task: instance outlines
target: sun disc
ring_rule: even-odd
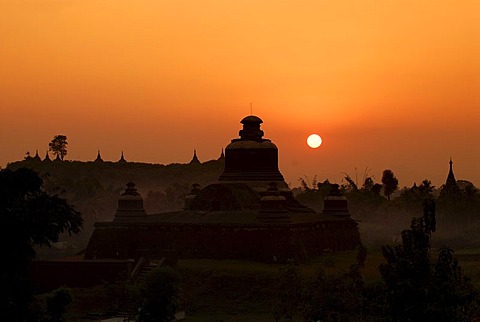
[[[316,134],[311,134],[307,139],[307,143],[309,147],[314,148],[314,149],[317,148],[322,144],[322,140],[320,136]]]

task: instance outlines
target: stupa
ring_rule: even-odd
[[[325,212],[318,213],[298,202],[294,197],[278,167],[278,148],[268,139],[263,138],[264,134],[260,127],[262,121],[259,117],[251,115],[241,120],[243,128],[225,149],[225,168],[217,181],[201,189],[196,184],[186,197],[184,210],[157,214],[145,214],[140,196],[130,183],[125,192],[120,198],[117,213],[113,221],[96,223],[95,228],[85,253],[85,259],[100,258],[134,258],[138,252],[148,253],[151,258],[161,257],[164,250],[175,250],[180,258],[202,258],[255,260],[268,262],[274,259],[280,261],[294,258],[299,260],[318,255],[327,250],[343,250],[356,248],[361,242],[356,221],[350,217],[345,197],[341,196],[338,189],[325,199]],[[128,199],[137,202],[135,207],[122,208],[121,203]]]

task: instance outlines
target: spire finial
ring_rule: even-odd
[[[38,149],[36,149],[36,151],[35,156],[31,159],[34,161],[41,161],[41,159],[38,153]]]
[[[125,163],[127,162],[124,157],[124,153],[122,149],[121,153],[121,157],[118,162],[119,163]]]
[[[219,155],[219,158],[216,160],[221,160],[225,158],[224,150],[222,146],[220,157]]]
[[[45,161],[47,162],[52,160],[50,158],[49,155],[48,150],[46,150],[46,152],[44,160]]]
[[[201,163],[198,158],[196,153],[196,149],[194,147],[194,152],[193,157],[189,164],[199,164]]]
[[[453,171],[453,163],[452,158],[450,158],[449,165],[450,165],[449,169],[449,173],[447,177],[446,185],[450,185],[451,186],[456,185],[456,180]]]
[[[102,160],[101,156],[99,148],[97,151],[97,159],[96,157],[95,162],[103,162],[103,158]]]

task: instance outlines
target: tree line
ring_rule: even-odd
[[[392,170],[388,169],[383,172],[381,181],[377,183],[367,170],[361,183],[357,183],[347,173],[340,185],[341,192],[347,197],[351,216],[355,219],[360,221],[360,227],[362,231],[362,239],[370,239],[377,244],[382,244],[394,235],[409,223],[414,214],[422,210],[424,199],[435,200],[437,207],[438,233],[437,240],[444,242],[453,243],[458,246],[469,245],[473,247],[480,246],[480,191],[468,181],[457,181],[457,188],[449,189],[444,186],[437,188],[427,179],[423,180],[419,185],[415,184],[411,187],[399,188],[397,179]],[[330,193],[331,183],[327,180],[320,182],[315,177],[310,180],[306,178],[300,178],[300,187],[293,190],[298,200],[318,211],[323,211],[323,199]]]

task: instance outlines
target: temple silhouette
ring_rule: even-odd
[[[450,157],[449,166],[449,172],[445,183],[442,187],[440,192],[440,196],[443,198],[444,197],[451,196],[455,197],[459,194],[461,189],[460,188],[457,183],[453,170],[453,162],[451,158]]]
[[[243,127],[239,132],[239,138],[232,139],[219,158],[225,161],[224,171],[215,182],[202,188],[194,184],[190,192],[185,198],[184,210],[157,214],[146,214],[143,205],[143,199],[133,182],[129,182],[119,198],[116,213],[112,222],[97,222],[85,253],[85,259],[113,258],[137,258],[140,254],[155,258],[161,258],[165,251],[175,251],[180,258],[242,259],[264,261],[295,259],[300,260],[319,255],[326,250],[342,250],[353,249],[361,244],[357,222],[350,217],[346,198],[340,192],[337,185],[332,186],[332,192],[324,199],[324,212],[318,213],[297,201],[285,181],[278,167],[278,147],[268,139],[263,138],[264,134],[261,128],[262,121],[259,117],[251,115],[241,120]],[[200,163],[195,149],[191,164]]]

